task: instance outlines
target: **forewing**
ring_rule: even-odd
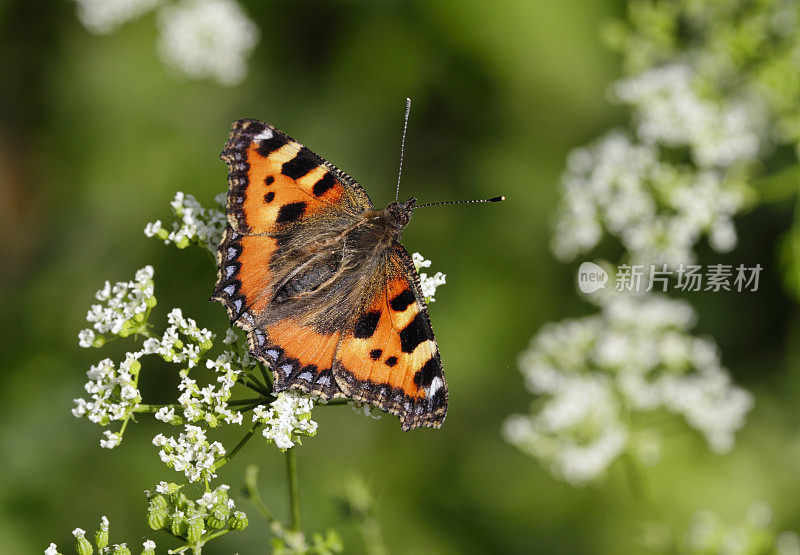
[[[340,212],[357,214],[373,208],[368,195],[354,179],[284,133],[265,123],[250,119],[243,119],[235,122],[220,159],[227,163],[229,172],[228,180],[229,186],[227,210],[230,225],[241,234],[263,234],[278,231],[286,225],[295,223],[331,207]]]
[[[341,396],[331,373],[334,351],[340,339],[340,333],[319,333],[311,327],[283,315],[278,319],[269,312],[277,288],[303,261],[303,253],[325,249],[319,245],[320,237],[333,236],[364,211],[372,209],[372,205],[364,189],[348,175],[274,127],[256,120],[245,119],[236,121],[221,156],[229,169],[227,213],[229,223],[218,250],[218,277],[212,299],[222,302],[226,307],[232,322],[248,331],[251,351],[274,370],[277,392],[292,386],[328,398]]]

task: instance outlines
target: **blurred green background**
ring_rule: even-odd
[[[756,406],[730,455],[712,455],[697,434],[684,428],[666,440],[661,462],[644,475],[648,508],[643,509],[618,462],[598,484],[577,489],[559,481],[502,439],[499,428],[509,414],[526,410],[531,398],[516,367],[516,356],[544,323],[593,311],[574,291],[574,266],[558,264],[548,250],[559,177],[568,151],[628,118],[608,101],[607,86],[620,75],[619,59],[602,46],[599,33],[603,21],[624,15],[623,2],[606,0],[458,2],[242,2],[262,33],[244,81],[234,88],[183,78],[166,71],[155,51],[156,27],[151,13],[106,36],[90,35],[77,19],[73,2],[0,0],[0,303],[0,553],[39,553],[53,540],[69,553],[75,526],[93,530],[102,513],[111,520],[112,540],[138,547],[146,535],[144,490],[178,475],[164,468],[150,442],[158,427],[143,418],[114,452],[98,448],[99,428],[71,415],[72,399],[82,395],[86,369],[100,358],[125,352],[78,349],[76,340],[94,291],[106,280],[127,280],[146,263],[154,265],[160,319],[173,305],[220,333],[227,324],[223,306],[207,302],[216,271],[201,249],[176,250],[142,235],[147,221],[170,219],[169,202],[177,190],[192,194],[207,206],[226,188],[226,169],[218,156],[233,120],[249,116],[273,123],[351,174],[364,185],[377,206],[393,199],[405,97],[413,98],[401,193],[428,202],[507,195],[506,204],[432,208],[419,212],[403,236],[407,250],[422,252],[448,279],[430,309],[450,388],[451,406],[444,428],[403,433],[393,416],[374,422],[342,406],[316,409],[319,431],[299,451],[302,508],[306,530],[338,529],[350,554],[364,551],[358,530],[336,510],[347,476],[361,476],[371,489],[386,544],[392,553],[618,553],[644,550],[641,537],[653,521],[680,535],[692,513],[707,508],[735,521],[758,499],[773,506],[777,529],[800,530],[799,333],[796,303],[778,286],[775,239],[791,220],[791,205],[767,204],[737,219],[741,247],[724,257],[700,249],[703,262],[760,262],[766,271],[759,293],[692,297],[700,313],[699,333],[714,336],[736,381],[756,394]],[[260,464],[264,497],[280,518],[287,515],[283,459],[274,447],[253,441],[220,475],[237,490],[248,462]],[[269,535],[265,522],[249,509],[251,528],[208,545],[207,553],[261,553]],[[142,385],[146,396],[170,396],[177,381],[166,364]]]

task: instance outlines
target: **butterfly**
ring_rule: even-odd
[[[218,274],[212,299],[225,304],[232,323],[247,331],[251,353],[273,371],[275,392],[296,389],[327,399],[346,398],[368,403],[399,417],[403,431],[423,426],[439,428],[447,415],[448,393],[441,360],[418,277],[411,257],[400,243],[400,233],[408,225],[417,203],[414,198],[376,210],[363,188],[350,176],[276,128],[255,119],[236,120],[220,157],[228,166],[227,225],[217,253]]]

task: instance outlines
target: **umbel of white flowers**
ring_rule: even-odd
[[[728,373],[722,366],[714,343],[708,339],[693,337],[687,333],[697,316],[688,304],[655,294],[637,294],[610,291],[594,293],[590,299],[601,307],[599,315],[547,325],[531,342],[530,348],[520,356],[520,365],[528,388],[539,400],[528,415],[514,415],[506,421],[503,431],[508,441],[541,460],[557,476],[577,486],[598,477],[619,455],[628,450],[648,464],[658,459],[658,428],[635,428],[632,415],[662,410],[680,417],[690,426],[702,433],[712,450],[726,453],[733,445],[735,432],[742,426],[753,403],[752,394],[733,384]]]
[[[153,10],[157,11],[158,36],[157,50],[165,66],[191,79],[211,78],[224,85],[235,85],[243,80],[247,72],[247,61],[257,42],[260,34],[258,28],[236,0],[75,0],[79,19],[90,32],[97,34],[108,34],[117,30],[120,26]]]

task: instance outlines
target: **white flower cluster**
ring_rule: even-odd
[[[686,553],[722,553],[735,555],[759,552],[781,555],[800,555],[800,535],[792,531],[777,532],[772,529],[773,519],[773,510],[766,502],[756,502],[749,507],[743,522],[733,525],[726,524],[720,516],[708,511],[697,512],[692,517],[684,542]]]
[[[210,77],[225,85],[236,85],[246,76],[246,62],[259,38],[259,29],[247,16],[239,4],[233,0],[184,0],[176,5],[170,5],[161,10],[158,20],[160,32],[158,47],[163,62],[168,66],[173,67],[190,78],[199,79]]]
[[[181,221],[172,223],[172,232],[164,229],[160,220],[146,224],[144,232],[147,237],[159,237],[167,244],[173,243],[177,247],[181,249],[191,245],[204,245],[214,254],[221,240],[222,234],[227,224],[227,218],[224,211],[215,208],[209,209],[204,208],[192,195],[186,195],[181,192],[177,192],[174,199],[170,203],[174,213]],[[224,193],[217,196],[215,200],[219,206],[225,207],[226,196]]]
[[[106,425],[113,421],[125,420],[141,401],[141,394],[137,387],[138,374],[141,366],[138,360],[142,352],[126,353],[126,360],[117,367],[110,359],[104,359],[94,366],[86,373],[89,380],[83,387],[92,397],[88,400],[82,398],[74,399],[76,406],[71,411],[75,417],[85,417],[97,424]],[[101,441],[101,447],[112,448],[119,444],[121,438],[120,434],[105,431],[105,439]]]
[[[425,273],[419,274],[422,293],[427,302],[435,302],[434,296],[438,287],[446,283],[446,275],[440,272],[436,272],[432,277]],[[420,253],[416,252],[412,254],[413,264],[418,272],[423,268],[427,268],[431,266],[431,261],[425,259]]]
[[[107,34],[115,31],[123,24],[137,18],[155,8],[163,0],[75,0],[77,4],[77,10],[78,16],[84,26],[91,32],[97,34]]]
[[[168,314],[168,321],[171,325],[167,328],[161,338],[150,337],[144,341],[142,353],[147,354],[156,354],[160,356],[166,361],[178,364],[186,363],[189,368],[196,366],[202,356],[212,345],[214,334],[207,329],[198,327],[194,319],[184,317],[180,308],[175,308]]]
[[[699,96],[695,84],[697,78],[694,69],[685,63],[674,63],[646,71],[638,75],[621,80],[613,87],[616,97],[634,108],[638,138],[647,144],[660,144],[671,147],[688,147],[694,162],[700,167],[727,167],[739,163],[747,163],[757,158],[767,139],[767,123],[766,108],[757,97],[723,99],[716,101]]]
[[[236,355],[226,351],[214,360],[206,360],[206,368],[214,370],[217,374],[218,388],[211,384],[202,388],[198,387],[195,380],[190,378],[186,370],[181,371],[181,382],[178,387],[182,392],[177,400],[183,408],[182,414],[185,421],[192,422],[203,421],[212,427],[216,427],[221,419],[230,424],[243,424],[243,415],[240,411],[230,409],[227,402],[231,396],[231,391],[242,371],[240,365],[235,368],[232,364]],[[175,409],[171,407],[163,407],[154,415],[156,419],[169,423],[181,423],[184,421],[175,418]]]
[[[569,154],[567,170],[562,177],[562,204],[551,246],[557,256],[565,262],[595,247],[601,241],[604,230],[620,239],[634,263],[667,264],[673,267],[694,261],[693,247],[703,234],[708,234],[711,247],[720,252],[727,252],[736,245],[736,232],[731,218],[745,205],[745,192],[742,185],[717,169],[692,170],[660,160],[658,149],[655,145],[636,144],[622,132],[612,132],[588,147],[576,149]]]
[[[201,498],[197,499],[196,503],[200,506],[210,510],[214,508],[217,504],[223,503],[227,508],[232,510],[235,506],[234,500],[229,498],[227,493],[230,489],[230,485],[222,484],[214,490],[203,494]]]
[[[271,408],[267,410],[263,404],[253,408],[253,422],[259,422],[266,425],[262,433],[269,442],[274,442],[277,447],[283,451],[293,447],[296,443],[300,443],[299,436],[314,436],[317,429],[317,423],[311,419],[311,412],[314,406],[313,399],[293,390],[288,390],[278,394],[277,399],[270,404]]]
[[[709,340],[687,334],[696,316],[690,305],[653,294],[634,294],[609,291],[596,293],[591,298],[600,305],[601,313],[595,316],[548,325],[532,340],[530,348],[520,356],[520,366],[529,390],[540,398],[530,414],[512,416],[505,424],[504,433],[507,440],[543,461],[554,474],[574,484],[580,484],[598,477],[614,459],[627,449],[640,454],[639,436],[652,440],[654,430],[636,430],[628,417],[630,413],[663,410],[683,417],[688,424],[703,434],[711,449],[723,453],[733,446],[735,432],[742,427],[754,401],[751,394],[733,384],[727,372],[721,365],[715,345]]]
[[[158,10],[159,35],[157,45],[163,63],[192,79],[212,78],[224,85],[234,85],[242,81],[247,72],[247,60],[259,39],[259,29],[235,0],[179,0],[172,2],[161,0],[76,0],[79,19],[90,32],[98,34],[112,33],[122,25],[154,9]]]
[[[183,472],[190,482],[215,478],[214,467],[217,459],[225,455],[226,451],[223,445],[216,441],[209,444],[204,430],[197,426],[186,424],[185,433],[181,433],[177,440],[173,437],[165,437],[162,433],[153,438],[153,445],[160,447],[159,455],[162,461],[169,467],[179,472]]]
[[[101,335],[114,335],[127,336],[134,330],[136,325],[144,322],[148,310],[157,304],[154,296],[153,267],[148,265],[136,272],[134,280],[126,282],[117,282],[113,287],[107,280],[102,290],[97,291],[95,298],[104,304],[93,304],[85,317],[92,324],[94,329],[88,328],[79,332],[79,343],[81,347],[87,348],[99,342],[95,332]]]

